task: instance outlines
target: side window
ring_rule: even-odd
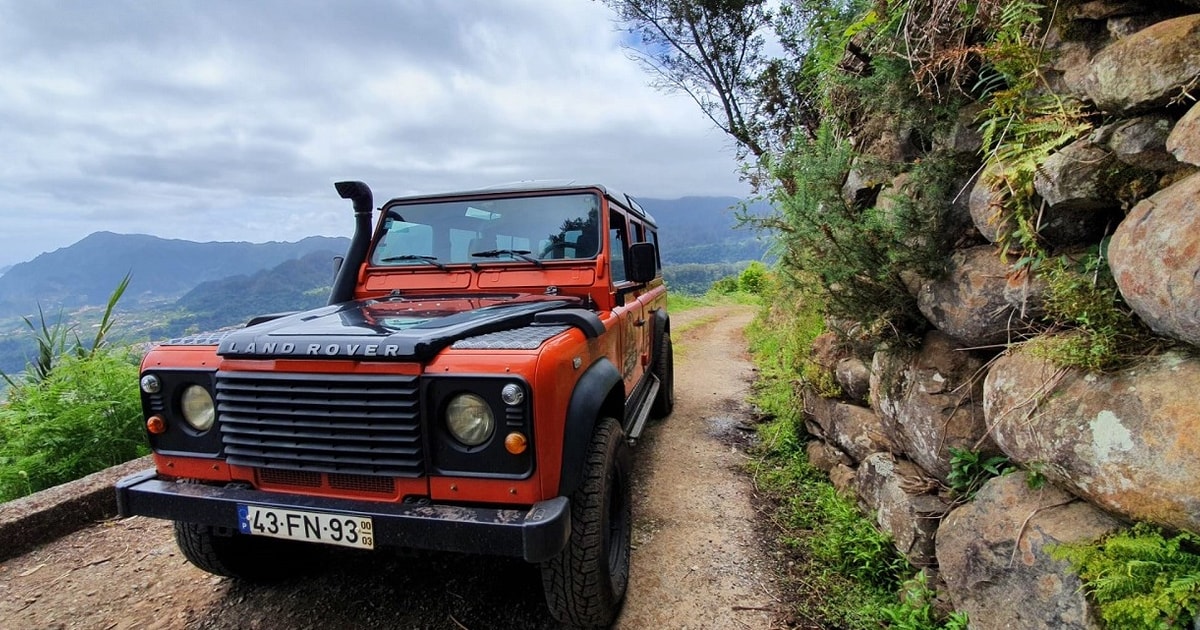
[[[653,243],[655,247],[656,261],[656,268],[661,272],[662,267],[661,258],[661,250],[658,237],[657,232],[651,232],[650,236]]]
[[[625,263],[628,242],[626,221],[624,215],[614,210],[610,212],[609,246],[612,280],[614,284],[625,282],[627,278],[627,273]]]

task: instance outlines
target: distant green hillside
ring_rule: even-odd
[[[195,242],[142,235],[126,235],[99,231],[70,246],[40,255],[30,261],[17,264],[0,277],[0,317],[29,314],[35,311],[38,303],[53,313],[62,308],[69,311],[83,306],[103,304],[111,291],[126,273],[133,273],[123,304],[125,308],[178,298],[202,282],[255,272],[316,251],[345,251],[349,239],[328,237],[310,237],[295,243]]]
[[[191,332],[208,331],[243,323],[255,316],[271,313],[311,309],[326,304],[333,277],[332,259],[343,252],[315,251],[295,260],[289,260],[275,267],[250,275],[243,275],[202,283],[177,300],[163,323],[151,327],[148,331],[152,339],[168,338]]]
[[[735,229],[736,221],[733,210],[741,201],[733,197],[686,197],[672,200],[652,199],[638,199],[658,223],[664,265],[731,263],[741,261],[760,260],[765,256],[768,244],[749,229]],[[755,203],[748,208],[750,212],[762,216],[771,210],[766,203]]]

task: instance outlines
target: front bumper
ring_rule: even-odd
[[[473,507],[439,504],[386,504],[364,501],[274,493],[239,487],[221,487],[162,479],[151,469],[125,477],[116,484],[118,511],[121,516],[139,515],[227,528],[238,531],[237,504],[250,504],[285,509],[311,510],[339,514],[372,517],[377,545],[521,557],[530,562],[540,562],[554,557],[565,547],[571,528],[569,500],[563,496],[535,503],[529,510]]]

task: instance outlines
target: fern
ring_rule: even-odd
[[[1067,560],[1084,583],[1085,591],[1098,606],[1102,618],[1111,628],[1146,629],[1164,629],[1186,627],[1200,614],[1200,556],[1194,550],[1200,547],[1200,536],[1185,532],[1168,539],[1158,528],[1140,522],[1131,529],[1114,535],[1099,543],[1058,546],[1051,551],[1054,557]]]

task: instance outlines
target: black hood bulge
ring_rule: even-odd
[[[230,333],[221,340],[216,353],[227,358],[307,358],[312,359],[427,360],[454,342],[468,337],[532,325],[537,314],[576,305],[576,300],[556,299],[541,299],[534,301],[517,301],[467,310],[434,307],[425,301],[420,308],[399,309],[393,304],[371,300],[360,300],[322,308],[269,321]]]

